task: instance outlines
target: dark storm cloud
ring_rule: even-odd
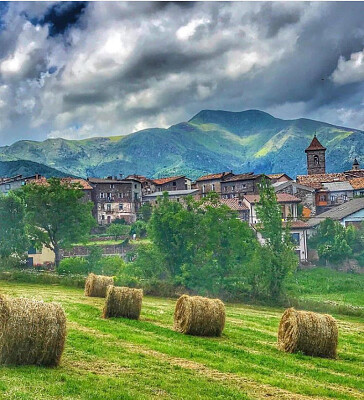
[[[26,131],[30,137],[41,139],[46,136],[85,137],[92,135],[123,134],[148,127],[164,127],[190,118],[202,109],[241,110],[251,108],[263,109],[283,118],[310,117],[341,125],[364,128],[364,28],[362,20],[364,3],[324,2],[215,3],[201,2],[120,2],[102,3],[66,2],[62,3],[12,3],[0,9],[0,54],[0,134],[5,140],[23,137]]]

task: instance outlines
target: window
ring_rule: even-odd
[[[204,183],[202,186],[202,192],[205,193],[205,187],[206,187]]]
[[[177,183],[175,182],[177,181],[173,181],[172,185],[175,186],[176,186]]]
[[[314,157],[314,164],[315,166],[319,166],[320,162],[319,163],[319,158],[316,154]]]
[[[110,188],[113,189],[114,189],[114,184],[110,184]]]
[[[224,188],[224,192],[227,192],[228,189],[226,185]]]
[[[137,189],[137,184],[136,185],[135,183],[134,188]]]
[[[119,192],[118,195],[119,198],[123,198],[123,193],[121,192]]]
[[[101,220],[105,220],[105,215],[102,215],[101,218]]]
[[[101,200],[102,199],[105,198],[105,193],[101,192],[100,195]]]
[[[107,205],[107,211],[110,212],[111,212],[111,204],[107,204],[106,207]]]
[[[215,191],[215,184],[211,184],[212,191]]]
[[[246,184],[242,184],[241,187],[243,189],[245,189],[246,188]]]
[[[232,192],[236,191],[235,190],[235,186],[232,186],[231,189]]]
[[[105,205],[103,202],[101,205],[101,210],[105,210]]]
[[[325,202],[326,200],[326,195],[320,195],[319,197],[319,201]]]
[[[123,203],[119,203],[119,211],[121,211],[125,208],[123,208]]]
[[[110,201],[111,197],[111,193],[107,193],[107,197]]]
[[[291,236],[292,242],[295,244],[299,244],[300,238],[300,234],[298,233],[292,233]]]
[[[11,186],[9,185],[11,184],[6,184],[5,187],[8,191],[9,190]]]

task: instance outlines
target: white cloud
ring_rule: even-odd
[[[352,53],[349,60],[345,60],[343,56],[339,58],[338,64],[336,69],[333,73],[331,77],[333,81],[337,84],[342,85],[350,83],[360,82],[364,81],[364,48],[363,51],[359,52]]]

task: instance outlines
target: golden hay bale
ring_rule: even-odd
[[[278,334],[278,348],[283,351],[292,353],[300,351],[307,355],[329,358],[336,358],[336,352],[338,341],[338,328],[335,319],[330,315],[304,311],[298,311],[293,308],[289,308],[284,313],[280,322]]]
[[[63,352],[66,335],[66,317],[63,309],[59,304],[53,303],[47,303],[25,298],[9,298],[0,294],[0,364],[23,365],[32,365],[57,366],[59,363]]]
[[[143,289],[135,289],[126,287],[122,287],[108,286],[107,290],[106,295],[105,305],[103,311],[103,318],[116,317],[122,317],[132,319],[139,319],[142,304],[143,294]]]
[[[225,323],[225,307],[222,301],[218,299],[213,299],[197,296],[182,295],[177,301],[174,314],[174,330],[185,334],[203,336],[221,336]]]
[[[87,278],[85,284],[85,295],[91,297],[105,297],[106,295],[106,291],[108,286],[114,284],[113,278],[108,276],[98,275],[96,275],[92,273],[90,273]]]

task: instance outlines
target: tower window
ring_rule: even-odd
[[[320,164],[319,159],[319,158],[316,154],[314,157],[314,165],[317,166]]]

